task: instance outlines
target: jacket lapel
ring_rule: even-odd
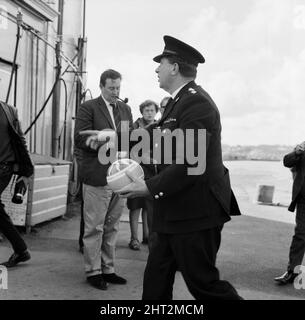
[[[115,130],[114,125],[109,112],[107,107],[102,97],[100,97],[102,96],[98,97],[98,100],[97,98],[99,108],[102,112],[107,120],[109,125],[110,125],[111,128]]]
[[[163,115],[160,120],[159,122],[163,122],[167,117],[168,115],[171,111],[175,103],[173,102],[176,100],[172,100],[166,107],[164,111]]]
[[[185,92],[187,92],[189,88],[196,85],[194,81],[192,81],[187,84],[181,89],[173,100],[167,105],[163,115],[161,119],[160,120],[161,123],[166,119],[171,112],[177,102],[178,102]]]

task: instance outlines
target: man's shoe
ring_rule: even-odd
[[[84,250],[83,246],[79,246],[79,251],[82,255],[84,252]]]
[[[294,282],[294,280],[298,275],[297,273],[293,273],[293,271],[288,270],[282,275],[278,277],[274,278],[274,279],[279,285],[283,285],[290,284]]]
[[[87,277],[87,282],[92,286],[100,290],[107,290],[108,285],[107,284],[103,278],[102,275],[98,274],[99,275],[95,275]]]
[[[23,262],[30,260],[31,257],[29,252],[27,250],[22,253],[13,253],[7,262],[2,263],[0,264],[6,267],[9,268],[16,266],[18,263]]]
[[[112,274],[103,274],[103,277],[106,282],[114,284],[126,284],[127,282],[127,280],[119,276],[114,273],[110,273]]]

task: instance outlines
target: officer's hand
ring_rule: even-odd
[[[126,174],[132,181],[132,183],[125,187],[121,189],[118,193],[120,195],[125,198],[129,198],[142,197],[148,196],[150,194],[145,182],[143,179],[140,179],[134,176],[131,172],[127,171]]]

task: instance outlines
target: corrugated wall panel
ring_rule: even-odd
[[[39,212],[32,214],[31,221],[31,226],[33,226],[39,223],[64,215],[66,211],[66,205],[62,205],[62,206],[55,207]]]
[[[39,201],[34,201],[32,204],[32,217],[36,213],[41,211],[48,210],[52,209],[52,208],[64,205],[65,207],[67,199],[66,198],[66,194],[63,194],[58,196],[41,200]]]
[[[53,186],[45,188],[39,189],[36,188],[33,195],[33,202],[45,199],[50,197],[54,197],[60,195],[67,194],[67,184],[62,184],[64,185]]]
[[[67,165],[52,165],[35,165],[35,179],[41,178],[43,177],[67,175],[69,174],[69,166]]]

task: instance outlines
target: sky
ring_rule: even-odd
[[[87,52],[87,86],[95,96],[99,95],[99,76],[104,70],[111,68],[120,72],[123,77],[121,85],[121,98],[128,97],[135,121],[140,115],[139,104],[148,98],[158,102],[169,93],[159,88],[155,70],[158,65],[151,59],[161,53],[164,47],[163,36],[170,35],[190,44],[202,53],[206,60],[204,64],[199,65],[196,83],[202,86],[212,97],[220,111],[222,126],[222,143],[232,145],[249,145],[270,144],[293,145],[305,140],[305,0],[190,0],[186,1],[176,0],[87,0],[86,34],[88,39]]]

